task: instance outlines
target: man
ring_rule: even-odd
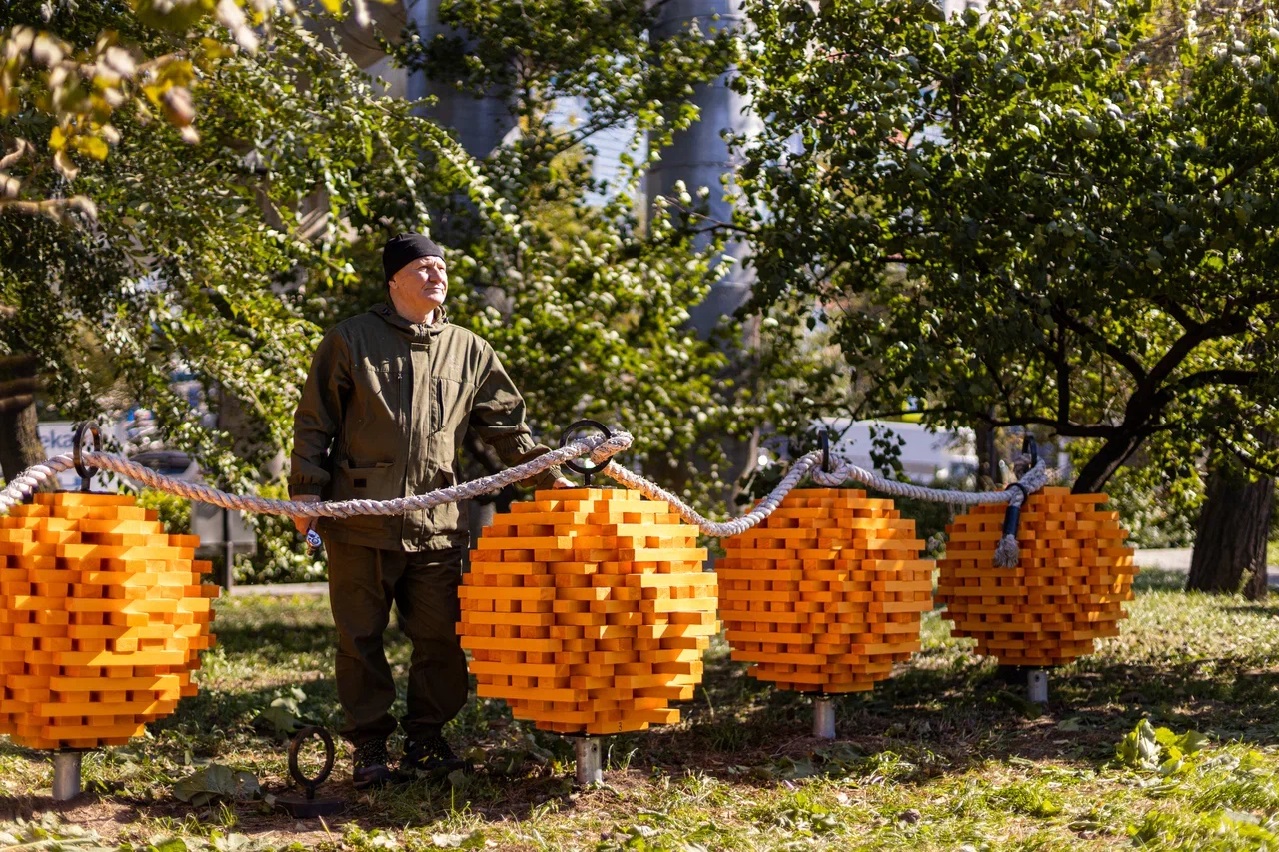
[[[289,490],[295,500],[391,499],[424,493],[457,483],[457,450],[468,430],[475,431],[509,466],[524,462],[548,451],[531,439],[523,401],[488,342],[448,322],[443,305],[449,285],[442,249],[422,234],[400,234],[387,242],[382,255],[388,302],[338,324],[323,339],[314,357],[296,414]],[[400,772],[440,772],[467,767],[453,753],[440,730],[465,705],[468,689],[467,664],[456,633],[460,566],[470,539],[456,503],[394,516],[360,516],[344,519],[294,519],[300,534],[315,526],[328,554],[331,606],[338,635],[336,681],[346,720],[342,733],[354,747],[354,781],[357,789],[383,785],[392,779],[386,741],[397,725],[389,710],[397,694],[382,642],[393,602],[412,645],[406,716],[401,720],[407,739]],[[538,487],[572,485],[553,468],[529,483]]]

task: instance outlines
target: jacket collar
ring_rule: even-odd
[[[391,326],[416,339],[422,339],[437,336],[449,323],[446,306],[442,305],[436,309],[436,315],[433,322],[429,325],[412,323],[397,313],[392,304],[388,301],[374,307],[370,311],[377,315]]]

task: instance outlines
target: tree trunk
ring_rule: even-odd
[[[38,434],[34,396],[38,386],[35,357],[28,355],[0,356],[0,467],[7,482],[23,471],[47,457]]]
[[[1267,594],[1266,553],[1271,507],[1275,486],[1274,478],[1250,474],[1231,456],[1210,473],[1206,497],[1198,525],[1186,589],[1219,593],[1233,593],[1242,589],[1247,599],[1260,600]]]

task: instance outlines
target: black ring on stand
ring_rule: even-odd
[[[335,763],[336,752],[333,738],[325,728],[317,726],[305,726],[293,736],[289,749],[289,770],[291,777],[306,789],[308,798],[313,798],[315,788],[329,777]],[[309,778],[301,772],[298,762],[298,755],[301,745],[306,741],[317,735],[325,745],[325,763],[319,774],[314,778]]]
[[[584,419],[571,424],[562,435],[559,447],[564,447],[575,433],[587,429],[593,429],[603,433],[606,439],[613,438],[613,433],[605,425],[595,420]],[[607,460],[601,464],[585,464],[579,459],[574,459],[563,462],[566,467],[586,477],[586,486],[590,487],[590,477],[607,467],[611,461]]]
[[[81,492],[91,491],[91,478],[99,472],[99,468],[85,465],[82,455],[84,447],[86,432],[91,435],[93,445],[91,450],[95,452],[101,450],[101,430],[97,421],[84,421],[76,424],[73,441],[73,457],[75,469],[81,477]]]
[[[819,443],[822,454],[822,463],[821,468],[824,473],[831,473],[833,469],[831,465],[829,431],[823,428],[819,434]]]

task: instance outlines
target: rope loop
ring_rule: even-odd
[[[836,487],[849,478],[846,462],[837,462],[829,471],[820,465],[810,472],[810,478],[816,483],[825,487]]]

